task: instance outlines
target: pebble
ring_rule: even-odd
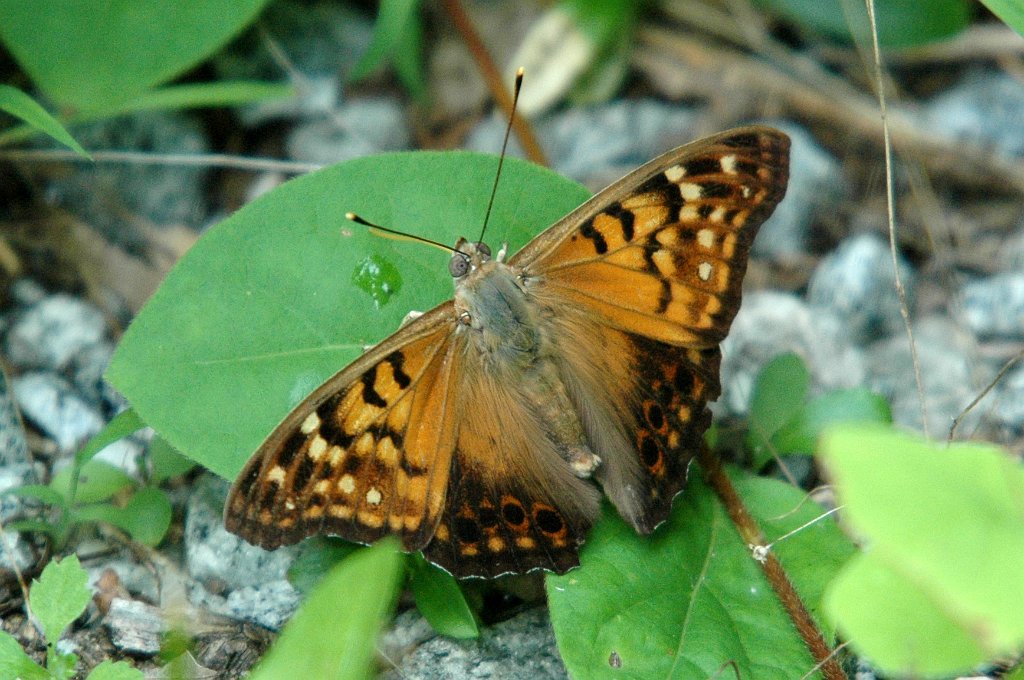
[[[169,629],[160,608],[141,601],[121,598],[114,598],[111,602],[109,610],[103,619],[103,624],[110,630],[111,642],[119,649],[134,655],[151,656],[157,654],[161,648],[164,635]]]
[[[813,309],[833,312],[851,335],[854,342],[860,344],[893,334],[904,327],[899,300],[894,285],[892,259],[888,245],[878,236],[872,233],[852,235],[820,261],[808,284],[808,300]],[[900,276],[906,291],[909,309],[913,309],[915,276],[910,266],[903,258],[898,257]]]
[[[853,387],[862,383],[865,373],[861,351],[850,344],[850,338],[836,316],[821,310],[812,310],[803,300],[792,294],[773,291],[755,291],[746,295],[729,334],[722,344],[723,359],[721,369],[722,396],[714,409],[733,415],[746,414],[756,376],[767,362],[780,354],[795,352],[806,363],[812,378],[812,389],[816,392]]]
[[[106,323],[101,311],[84,300],[64,294],[58,294],[43,299],[30,307],[16,320],[7,335],[6,342],[7,359],[13,364],[23,368],[44,368],[62,372],[80,353],[103,340],[106,329]]]
[[[1004,376],[994,389],[994,393],[988,415],[999,430],[1000,438],[1005,441],[1019,440],[1024,434],[1024,364],[1018,363],[1016,367],[1012,369]]]
[[[186,225],[196,227],[201,224],[206,211],[206,184],[209,168],[169,164],[104,163],[77,166],[76,171],[65,176],[51,178],[47,188],[48,198],[86,221],[113,242],[130,252],[145,252],[148,247],[145,231],[126,224],[126,219],[140,218],[157,227],[164,225]],[[146,111],[111,119],[73,126],[71,131],[82,146],[91,151],[129,149],[139,153],[200,154],[208,151],[208,144],[203,130],[196,117],[181,111]]]
[[[25,463],[28,459],[28,448],[23,424],[16,405],[16,401],[5,371],[0,368],[0,471],[3,466],[18,463]]]
[[[922,128],[942,137],[950,137],[994,150],[1006,157],[1024,157],[1024,135],[1020,134],[1024,126],[1024,91],[1018,78],[1004,71],[982,71],[974,70],[967,73],[958,85],[941,93],[925,105],[921,112]]]
[[[967,283],[961,288],[959,312],[964,323],[980,338],[1001,338],[1024,340],[1024,272],[1016,271],[1008,271]]]
[[[533,608],[506,621],[482,629],[480,638],[473,640],[457,640],[441,636],[430,639],[402,658],[398,666],[380,676],[385,680],[460,680],[467,678],[482,680],[565,680],[569,677],[558,652],[546,608]]]
[[[12,381],[14,394],[23,415],[54,441],[63,452],[70,453],[102,429],[106,422],[98,409],[80,396],[68,381],[52,373],[41,371],[31,371],[18,376]]]
[[[808,235],[817,217],[837,210],[847,194],[847,184],[838,161],[818,144],[810,133],[798,125],[785,121],[766,121],[769,125],[779,128],[791,137],[790,172],[786,195],[772,215],[762,226],[752,248],[753,255],[779,260],[793,259],[807,252]]]

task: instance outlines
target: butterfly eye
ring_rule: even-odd
[[[468,272],[470,265],[469,257],[463,253],[459,252],[455,252],[449,262],[449,273],[454,278],[459,278],[463,276]]]
[[[478,252],[489,258],[491,256],[492,252],[489,246],[485,243],[481,242],[477,242],[475,245]]]
[[[471,326],[472,321],[472,317],[469,313],[464,311],[460,314],[458,318],[459,322],[468,327]]]

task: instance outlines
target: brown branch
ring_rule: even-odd
[[[453,23],[475,60],[493,97],[509,118],[512,114],[512,98],[499,70],[483,43],[469,17],[458,0],[441,0],[440,4],[451,18]],[[527,156],[534,163],[547,167],[549,163],[543,150],[528,121],[522,117],[517,117],[512,120],[512,124]]]
[[[803,603],[775,555],[769,551],[763,561],[758,560],[767,578],[826,680],[848,680],[845,674]],[[702,446],[699,459],[707,480],[724,504],[731,519],[745,542],[751,546],[764,546],[768,543],[756,521],[747,509],[727,476],[722,469],[720,462],[707,446]]]

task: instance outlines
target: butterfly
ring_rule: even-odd
[[[520,573],[540,568],[561,573],[579,564],[579,547],[599,515],[602,492],[637,533],[648,534],[667,518],[712,418],[706,404],[719,396],[720,346],[738,309],[749,250],[759,227],[784,196],[788,178],[789,138],[773,128],[754,125],[725,132],[668,151],[606,188],[534,238],[515,255],[460,238],[448,266],[455,285],[454,297],[405,325],[321,385],[292,410],[251,457],[232,486],[225,507],[225,527],[251,543],[270,549],[320,533],[365,543],[396,534],[407,551],[422,550],[427,559],[459,577]]]

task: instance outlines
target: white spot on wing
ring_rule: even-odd
[[[353,492],[355,488],[355,480],[351,474],[344,474],[338,481],[337,485],[339,489],[346,494],[349,494]]]
[[[367,492],[365,498],[367,503],[374,506],[379,505],[382,499],[381,493],[376,487],[371,487]]]
[[[713,247],[715,239],[715,233],[710,229],[705,228],[699,230],[696,236],[697,243],[702,247],[706,249],[709,249]]]
[[[680,194],[685,201],[691,201],[700,199],[703,192],[701,185],[685,182],[679,184]]]
[[[319,427],[321,423],[321,421],[317,413],[313,411],[304,419],[300,427],[300,431],[304,434],[308,435]]]
[[[269,470],[266,477],[267,481],[281,483],[285,480],[286,473],[285,469],[278,465]]]
[[[701,262],[698,267],[698,274],[699,278],[703,281],[707,281],[710,279],[712,271],[712,265],[707,262]]]
[[[684,167],[679,165],[675,165],[665,170],[664,174],[668,180],[674,183],[678,183],[686,174],[686,171]]]
[[[736,174],[736,157],[733,153],[722,157],[720,163],[723,172],[727,174]]]

